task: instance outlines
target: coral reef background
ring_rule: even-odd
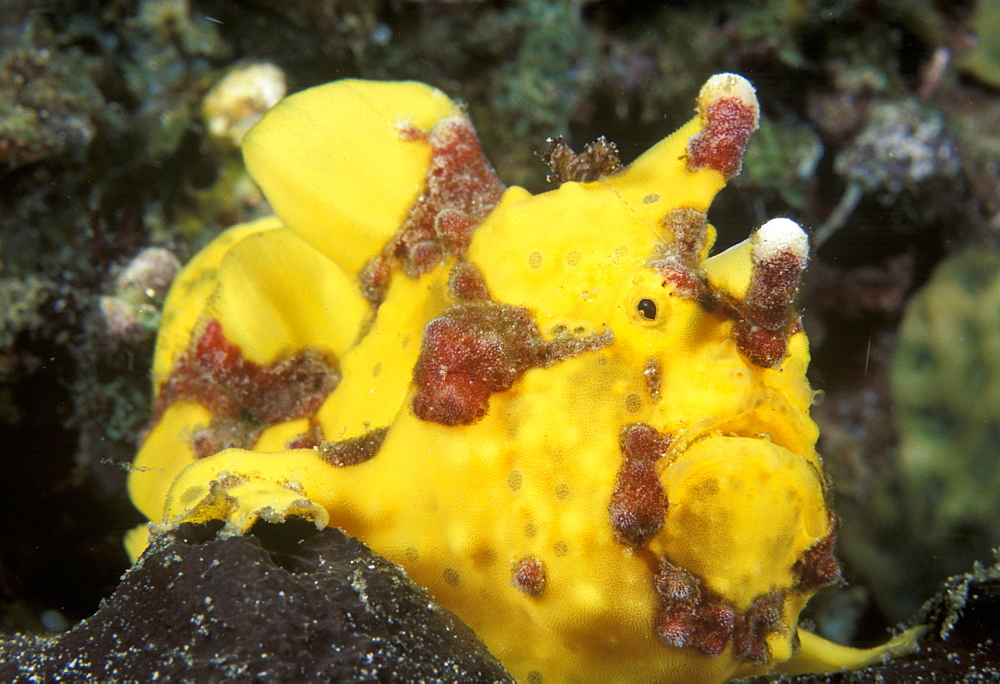
[[[344,77],[422,80],[465,102],[502,179],[544,190],[546,138],[562,134],[574,149],[603,135],[616,143],[626,163],[689,117],[688,104],[708,75],[726,70],[742,73],[757,86],[764,117],[736,183],[720,195],[710,214],[724,248],[771,216],[790,216],[813,229],[814,253],[801,302],[813,347],[812,384],[826,396],[815,412],[843,523],[840,553],[850,585],[814,601],[813,618],[829,637],[878,641],[887,626],[911,614],[947,576],[989,559],[1000,542],[997,449],[1000,438],[997,277],[1000,230],[1000,56],[997,1],[759,0],[750,3],[492,0],[289,0],[285,2],[202,0],[6,0],[0,23],[0,437],[4,445],[0,500],[0,630],[57,632],[95,611],[127,566],[120,535],[141,519],[124,495],[124,477],[149,411],[149,368],[159,305],[176,267],[225,227],[268,211],[239,162],[238,139],[255,114],[284,93]]]

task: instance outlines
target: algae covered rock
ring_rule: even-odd
[[[1000,441],[1000,254],[970,248],[946,259],[908,305],[901,325],[891,378],[899,445],[895,461],[874,488],[865,510],[857,512],[866,522],[844,526],[845,556],[865,577],[880,606],[897,620],[912,612],[940,581],[977,561],[987,561],[1000,539],[1000,465],[997,460],[997,445]]]
[[[921,292],[910,301],[901,327],[899,345],[891,374],[900,442],[899,464],[912,510],[913,522],[924,538],[941,542],[952,540],[978,556],[988,554],[989,548],[968,549],[968,532],[982,532],[990,544],[1000,543],[1000,464],[996,461],[1000,435],[1000,254],[968,249],[944,261]]]

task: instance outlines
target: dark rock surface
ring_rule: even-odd
[[[159,539],[125,575],[116,591],[93,616],[56,638],[16,637],[0,641],[0,681],[80,681],[87,679],[194,681],[231,680],[291,681],[513,681],[473,632],[408,579],[400,568],[375,555],[360,542],[333,528],[317,531],[311,523],[292,521],[277,525],[258,524],[250,536],[219,539],[207,526],[189,526]]]
[[[860,670],[819,675],[804,675],[777,677],[758,677],[741,680],[742,684],[776,681],[791,684],[858,684],[869,682],[1000,682],[1000,563],[986,570],[977,564],[972,572],[951,578],[936,596],[925,604],[912,624],[927,624],[932,626],[919,642],[920,649],[915,653]]]

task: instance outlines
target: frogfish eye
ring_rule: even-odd
[[[643,298],[638,303],[636,308],[645,318],[651,321],[656,320],[657,314],[657,307],[655,302],[648,298]]]

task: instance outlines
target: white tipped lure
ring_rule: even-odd
[[[792,255],[803,261],[808,258],[809,242],[806,232],[793,220],[786,218],[774,218],[763,224],[754,234],[752,238],[752,258],[754,263],[771,261],[783,254]]]

